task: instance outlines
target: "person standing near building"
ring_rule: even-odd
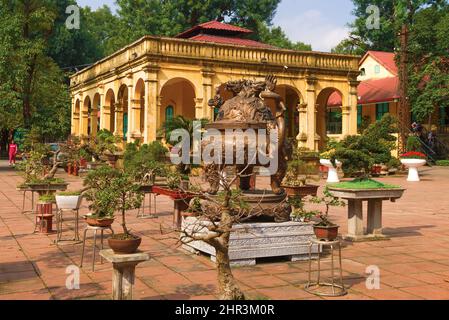
[[[15,166],[16,162],[16,156],[18,151],[18,147],[14,140],[11,140],[11,142],[9,145],[9,166]]]

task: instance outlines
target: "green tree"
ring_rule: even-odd
[[[447,36],[449,32],[449,4],[445,7],[440,8],[434,7],[430,7],[423,10],[416,15],[414,23],[410,30],[409,60],[414,62],[408,68],[410,75],[409,95],[413,112],[418,120],[422,122],[428,120],[431,125],[431,115],[439,108],[444,108],[449,107],[449,42]]]
[[[272,21],[281,0],[248,0],[244,1],[230,0],[209,0],[205,1],[191,0],[177,0],[163,1],[151,0],[147,1],[139,0],[118,0],[119,9],[118,14],[120,19],[119,26],[120,32],[114,40],[115,50],[145,35],[159,35],[172,37],[198,24],[213,20],[224,21],[250,29],[255,32],[250,37],[255,40],[263,41],[276,46],[289,49],[310,50],[310,46],[291,42],[280,28],[272,28]]]
[[[349,38],[345,39],[337,46],[332,51],[336,53],[343,53],[364,54],[367,50],[390,51],[394,51],[398,44],[398,33],[401,27],[404,23],[413,24],[415,14],[421,10],[430,6],[443,6],[448,0],[352,0],[354,5],[353,15],[356,17],[355,21],[348,25],[351,29]],[[373,28],[369,27],[372,17],[371,15],[372,11],[367,10],[371,6],[376,6],[379,10],[379,22],[380,28]]]

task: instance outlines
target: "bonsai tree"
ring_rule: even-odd
[[[310,211],[306,210],[306,200],[304,200],[300,197],[290,197],[288,201],[289,201],[289,203],[292,207],[292,212],[291,216],[293,221],[307,222],[309,221],[320,213],[319,211]]]
[[[181,234],[180,240],[184,245],[194,241],[202,241],[208,244],[214,248],[216,253],[216,265],[218,272],[217,276],[219,293],[221,300],[244,300],[245,296],[233,275],[230,263],[229,248],[231,233],[234,225],[244,223],[263,214],[263,209],[256,208],[252,210],[242,198],[242,192],[231,188],[235,183],[245,172],[246,168],[231,178],[227,178],[224,171],[217,175],[218,182],[223,190],[213,197],[205,191],[200,191],[192,192],[201,200],[199,207],[198,199],[190,202],[191,206],[190,211],[195,212],[196,218],[195,222],[187,228],[180,230]],[[191,189],[201,190],[200,186],[195,186]]]
[[[133,177],[125,172],[116,170],[115,178],[112,181],[111,187],[115,189],[115,193],[113,195],[117,197],[116,200],[116,209],[121,212],[122,219],[121,224],[123,230],[123,234],[118,234],[113,236],[113,238],[119,240],[137,239],[140,238],[132,234],[131,234],[126,224],[126,212],[129,210],[137,209],[141,207],[143,199],[143,194],[139,191],[140,185],[134,182]]]
[[[297,186],[306,186],[308,181],[318,174],[317,166],[306,162],[301,159],[301,150],[296,149],[293,154],[292,160],[288,162],[288,167],[286,176],[283,183],[286,186],[294,187]]]
[[[330,153],[331,161],[335,164],[336,158],[343,163],[343,172],[348,176],[361,175],[363,178],[368,179],[374,164],[388,164],[392,158],[391,152],[396,148],[396,138],[391,134],[397,132],[397,120],[392,116],[388,114],[379,121],[371,125],[359,136],[349,136],[340,142],[335,147],[335,151]]]
[[[329,213],[331,207],[345,207],[345,202],[340,200],[332,195],[328,188],[326,187],[323,194],[323,197],[314,197],[309,201],[314,204],[324,204],[325,208],[325,211],[317,211],[319,220],[315,226],[322,227],[330,227],[336,225],[329,220]]]
[[[92,218],[97,219],[113,218],[118,204],[119,195],[115,185],[112,183],[121,176],[118,170],[105,166],[104,166],[90,172],[86,177],[84,181],[84,185],[86,188],[83,194],[86,199],[91,202],[88,208],[94,212]]]
[[[17,166],[17,168],[22,174],[26,184],[57,184],[64,183],[64,179],[56,178],[55,177],[59,164],[63,164],[58,160],[58,156],[61,150],[55,151],[51,151],[47,145],[39,144],[33,144],[34,148],[28,153],[28,157]],[[47,160],[51,157],[51,161]]]
[[[82,148],[93,157],[97,161],[104,161],[104,157],[108,155],[114,155],[121,150],[118,145],[121,141],[120,137],[116,137],[109,131],[104,129],[99,131],[94,139],[90,139],[89,143]]]
[[[168,151],[159,141],[157,141],[150,144],[145,144],[139,147],[138,143],[132,143],[127,145],[124,155],[124,168],[125,172],[133,177],[135,181],[143,185],[153,184],[156,176],[166,176],[165,156]]]

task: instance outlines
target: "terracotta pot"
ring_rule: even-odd
[[[305,185],[307,186],[283,186],[288,196],[293,197],[297,197],[297,196],[301,197],[312,196],[317,196],[319,186],[309,185]]]
[[[318,240],[331,241],[335,241],[333,240],[337,239],[338,235],[339,226],[330,226],[326,227],[320,226],[314,226],[314,231],[316,236]]]
[[[108,218],[98,219],[87,215],[87,216],[84,217],[86,221],[86,222],[89,226],[98,227],[110,227],[113,223],[115,219],[113,218]]]
[[[124,240],[115,239],[113,238],[109,238],[108,241],[109,247],[117,254],[131,254],[136,253],[137,250],[141,243],[142,239],[140,238]]]

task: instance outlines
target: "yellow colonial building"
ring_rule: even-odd
[[[213,21],[192,28],[174,38],[146,36],[110,56],[71,76],[72,112],[72,134],[85,138],[96,135],[98,129],[107,129],[128,142],[140,141],[147,143],[158,140],[158,132],[167,119],[180,115],[190,119],[207,118],[213,120],[214,112],[207,104],[218,88],[226,99],[229,95],[220,85],[230,80],[247,79],[264,79],[267,74],[275,74],[278,79],[277,91],[285,99],[289,136],[297,139],[299,144],[314,150],[322,149],[327,139],[328,98],[336,91],[341,98],[341,136],[357,133],[358,82],[360,57],[316,52],[303,52],[279,49],[247,38],[251,30]]]

